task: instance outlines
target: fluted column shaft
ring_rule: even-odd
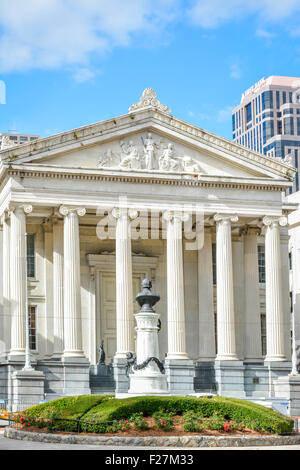
[[[26,219],[25,214],[32,212],[32,206],[28,205],[22,205],[11,208],[10,252],[10,292],[11,314],[11,346],[10,355],[25,355],[25,320],[26,298],[26,241],[25,237],[26,229]]]
[[[285,352],[284,335],[283,309],[282,302],[281,262],[280,237],[280,226],[286,225],[287,221],[286,217],[273,217],[267,216],[262,220],[266,226],[265,241],[265,259],[266,281],[266,323],[267,345],[267,352],[266,361],[282,361],[286,360]]]
[[[64,288],[63,284],[64,272],[64,266],[63,251],[64,241],[63,220],[53,220],[53,300],[54,322],[54,355],[62,355],[64,348]]]
[[[182,243],[182,223],[184,219],[183,215],[174,211],[167,211],[162,215],[167,224],[167,290],[168,312],[168,348],[167,359],[188,359],[186,348],[185,313],[184,296],[183,254]]]
[[[244,265],[245,287],[245,329],[244,333],[245,341],[245,352],[244,356],[246,360],[261,359],[262,355],[261,334],[260,304],[259,293],[259,282],[258,261],[257,238],[259,231],[258,227],[247,227],[244,232]]]
[[[130,220],[137,216],[136,210],[129,210],[125,208],[114,208],[111,215],[116,219],[116,308],[117,330],[117,350],[115,356],[117,358],[126,358],[126,353],[134,350],[133,337],[133,296],[132,273],[132,255],[130,229]]]
[[[233,279],[232,252],[231,227],[231,222],[237,222],[238,216],[228,216],[217,214],[214,218],[217,224],[216,241],[216,254],[217,276],[217,327],[218,347],[217,360],[238,360],[236,352],[235,323],[234,306]]]
[[[4,213],[2,217],[3,227],[3,263],[2,267],[3,271],[3,299],[4,329],[4,335],[6,335],[8,331],[11,331],[10,320],[10,220],[7,213]],[[4,337],[5,351],[10,350],[10,339]]]
[[[86,210],[82,208],[73,208],[62,206],[59,211],[64,217],[64,357],[83,357],[82,344],[81,311],[80,280],[80,254],[79,231],[79,226],[78,215],[83,216]]]

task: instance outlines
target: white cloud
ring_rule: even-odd
[[[226,122],[230,120],[232,115],[232,111],[235,106],[231,105],[230,105],[218,111],[217,116],[217,122],[222,123]]]
[[[130,44],[134,35],[163,30],[166,24],[174,19],[179,13],[179,0],[113,0],[25,0],[1,0],[0,27],[0,73],[35,68],[56,68],[64,66],[75,66],[76,70],[84,70],[92,72],[89,65],[92,56],[103,54],[117,46],[126,46]]]
[[[95,77],[96,73],[88,68],[79,68],[81,69],[76,70],[74,74],[73,73],[73,78],[79,83],[83,83],[89,81]]]
[[[273,33],[267,30],[262,28],[258,28],[256,31],[256,36],[262,38],[267,39],[271,39],[275,37],[276,36],[275,33]]]
[[[230,65],[230,76],[235,79],[239,79],[241,78],[243,74],[241,69],[239,65],[240,64],[235,63]]]
[[[227,21],[234,19],[241,18],[250,14],[257,14],[261,23],[272,22],[277,22],[287,18],[292,15],[300,12],[300,4],[299,0],[271,0],[209,0],[195,0],[194,4],[188,14],[194,23],[205,28],[214,28]]]

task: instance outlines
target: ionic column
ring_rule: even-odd
[[[64,357],[84,357],[82,346],[81,311],[80,280],[80,254],[79,231],[79,225],[78,216],[83,216],[86,212],[84,208],[78,208],[61,206],[59,210],[60,214],[64,216]]]
[[[245,360],[262,360],[261,332],[260,303],[259,292],[258,252],[257,245],[257,236],[260,232],[259,227],[246,227],[244,230],[244,259],[245,299],[245,328],[244,332],[245,344],[244,356]]]
[[[53,300],[54,322],[54,336],[53,355],[58,356],[62,355],[64,348],[64,287],[63,283],[64,273],[64,262],[63,255],[64,238],[63,221],[54,216],[53,221]]]
[[[231,222],[236,222],[239,217],[228,215],[217,214],[213,217],[217,224],[216,237],[216,254],[217,276],[217,325],[218,351],[216,359],[220,361],[227,360],[238,360],[236,352],[235,324],[234,307],[233,277],[232,256]]]
[[[3,326],[4,329],[3,334],[3,340],[5,347],[5,351],[9,351],[10,347],[10,338],[7,337],[10,335],[11,328],[10,321],[10,219],[8,213],[4,212],[2,216],[3,234],[3,255],[2,259],[3,281],[3,313],[4,317]]]
[[[126,353],[134,350],[133,325],[133,297],[132,274],[132,255],[130,229],[130,219],[137,218],[137,211],[124,208],[114,208],[110,214],[116,219],[116,309],[117,331],[117,350],[114,358],[126,358]]]
[[[182,224],[184,217],[181,212],[171,211],[167,211],[162,215],[167,224],[167,295],[168,313],[168,350],[167,359],[188,359],[186,348],[185,315],[184,296],[183,256],[182,245]]]
[[[14,207],[10,208],[11,213],[10,246],[10,294],[11,316],[11,346],[10,355],[14,356],[19,355],[25,355],[25,319],[26,297],[26,242],[25,238],[26,228],[26,215],[32,212],[32,205],[19,205]]]
[[[262,221],[266,227],[265,240],[265,259],[266,281],[266,323],[267,345],[267,353],[265,361],[282,361],[286,360],[285,352],[283,311],[282,302],[281,258],[280,241],[280,226],[285,226],[287,223],[287,218],[283,216],[277,217],[265,216]]]

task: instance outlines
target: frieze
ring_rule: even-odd
[[[98,165],[99,169],[107,168],[125,170],[136,170],[159,171],[177,173],[205,174],[200,165],[195,159],[188,155],[182,155],[177,152],[174,144],[170,142],[166,142],[162,139],[154,138],[151,132],[146,133],[148,134],[142,135],[139,139],[119,140],[119,151],[110,149],[105,151],[99,158]]]

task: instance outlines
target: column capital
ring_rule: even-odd
[[[10,214],[8,210],[7,209],[3,211],[0,217],[0,223],[2,226],[5,222],[5,221],[9,220],[9,218]]]
[[[221,214],[219,213],[214,215],[213,220],[217,223],[230,223],[237,222],[239,219],[237,215],[235,214]]]
[[[190,214],[185,213],[182,211],[170,210],[166,210],[165,212],[164,210],[162,217],[164,221],[170,222],[176,220],[181,222],[185,222],[189,220],[190,218]]]
[[[263,219],[263,224],[267,226],[267,227],[277,225],[277,226],[279,225],[283,227],[287,225],[288,221],[286,216],[265,216]]]
[[[26,215],[31,213],[33,211],[33,207],[31,204],[17,203],[10,202],[8,205],[6,210],[7,210],[9,216],[12,212],[14,212],[18,210],[23,210]]]
[[[70,206],[63,205],[59,207],[59,214],[60,214],[65,217],[72,213],[76,213],[79,216],[84,216],[86,213],[86,209],[82,207]]]
[[[133,220],[133,219],[137,218],[138,214],[138,212],[137,210],[133,208],[119,207],[114,207],[111,211],[110,213],[113,218],[118,219],[126,217]]]

